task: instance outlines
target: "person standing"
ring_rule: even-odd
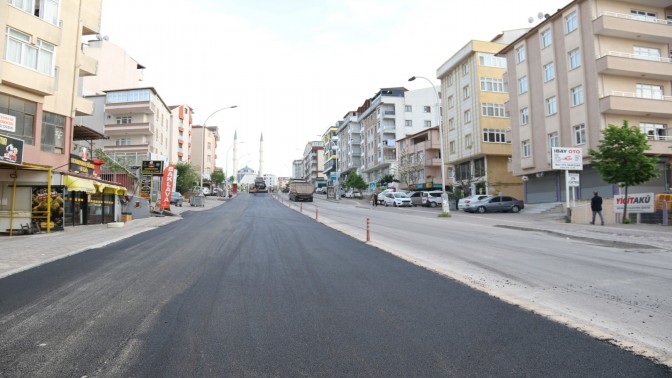
[[[377,207],[378,203],[378,196],[377,191],[374,191],[372,194],[372,205],[373,207]]]
[[[589,224],[595,224],[595,221],[596,215],[600,215],[599,216],[601,222],[601,225],[604,225],[604,221],[602,213],[602,198],[599,196],[597,191],[595,191],[594,194],[593,198],[591,200],[592,220]]]

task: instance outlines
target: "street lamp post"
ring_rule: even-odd
[[[217,110],[210,114],[205,120],[203,124],[202,143],[202,161],[201,168],[200,187],[203,191],[203,179],[205,168],[204,170],[205,160],[205,147],[206,127],[207,123],[210,118],[217,113],[224,110],[229,109],[236,108],[238,105],[231,105],[233,106],[228,106]]]
[[[425,77],[421,76],[413,76],[407,80],[409,81],[413,81],[417,78],[423,79],[430,83],[434,91],[436,98],[436,113],[438,117],[439,134],[440,142],[440,149],[441,159],[440,163],[441,167],[442,193],[442,210],[445,214],[450,212],[450,208],[448,200],[448,196],[445,190],[446,185],[445,178],[445,164],[444,143],[440,110],[440,98],[437,90],[435,86],[432,81]]]

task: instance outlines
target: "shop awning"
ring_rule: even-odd
[[[77,191],[84,192],[92,194],[96,193],[96,189],[94,186],[94,181],[82,178],[71,176],[63,176],[63,182],[66,187],[68,191]]]
[[[99,186],[99,190],[103,193],[108,194],[125,195],[127,191],[127,188],[120,186],[109,184],[106,184]]]

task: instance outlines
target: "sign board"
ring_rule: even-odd
[[[89,154],[87,148],[81,148],[80,155],[70,154],[70,159],[69,170],[72,172],[77,172],[89,175],[93,174],[95,170],[95,164],[89,160]]]
[[[163,176],[163,161],[159,160],[146,160],[142,162],[141,173],[142,175]]]
[[[16,118],[13,116],[2,113],[0,113],[0,131],[2,131],[14,133],[16,130]]]
[[[149,199],[151,197],[152,181],[152,176],[148,175],[143,175],[141,180],[140,195],[141,198],[145,198]]]
[[[583,165],[582,148],[576,148],[552,147],[552,169],[563,170],[583,170]]]
[[[580,175],[577,173],[568,173],[567,178],[567,183],[569,187],[579,187],[580,185]]]
[[[164,171],[162,187],[161,194],[160,209],[169,209],[172,195],[173,184],[175,179],[176,170],[176,166],[174,164],[170,164]]]
[[[376,182],[370,182],[369,185],[369,191],[375,191],[376,189]]]
[[[24,143],[23,140],[16,139],[8,136],[0,135],[0,162],[21,165],[22,163],[22,156]]]
[[[638,193],[636,194],[629,194],[627,200],[627,213],[654,213],[655,201],[654,193]],[[623,213],[626,202],[623,195],[614,195],[614,213]]]

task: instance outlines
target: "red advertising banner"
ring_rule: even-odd
[[[173,163],[164,169],[163,176],[163,181],[162,185],[161,194],[160,209],[170,209],[170,204],[171,198],[173,185],[175,177],[175,169],[176,167]]]

